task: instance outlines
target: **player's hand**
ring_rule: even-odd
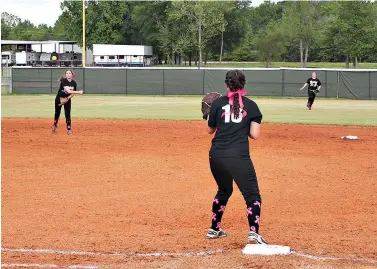
[[[77,92],[79,92],[79,94],[83,94],[84,92],[85,91],[81,90]]]

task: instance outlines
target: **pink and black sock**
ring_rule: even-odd
[[[214,230],[219,231],[221,228],[221,220],[228,200],[220,200],[217,198],[215,198],[213,202],[212,211],[212,223],[211,228]]]
[[[253,232],[259,233],[260,218],[261,210],[261,201],[255,200],[251,202],[253,203],[247,205],[247,214],[249,225],[250,232],[251,231],[255,231]]]

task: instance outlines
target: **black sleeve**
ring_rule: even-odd
[[[209,116],[208,122],[208,126],[212,128],[216,128],[217,124],[217,109],[218,105],[216,104],[219,103],[215,101],[210,108],[210,112],[208,118]]]
[[[61,97],[65,95],[64,88],[64,80],[61,80],[60,83],[59,89],[57,95]]]
[[[252,121],[256,122],[260,124],[262,120],[262,116],[263,118],[261,111],[260,111],[258,106],[254,101],[250,102],[250,106],[247,112],[249,113],[247,114],[251,116],[250,117],[251,121]]]
[[[310,77],[306,82],[306,83],[310,85]]]
[[[75,91],[77,91],[77,85],[76,81],[73,81],[74,92]]]
[[[63,80],[61,80],[60,83],[59,91],[64,91]]]
[[[317,86],[321,86],[321,82],[318,78],[318,81]]]

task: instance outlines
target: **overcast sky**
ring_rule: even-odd
[[[53,26],[55,22],[58,18],[61,13],[60,6],[61,0],[1,0],[1,12],[7,12],[17,16],[21,18],[21,20],[27,20],[31,21],[34,25],[45,24]],[[253,6],[257,6],[263,2],[263,0],[252,0]]]

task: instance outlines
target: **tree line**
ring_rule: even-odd
[[[346,62],[348,68],[350,62],[357,67],[358,61],[369,62],[377,62],[377,2],[367,1],[283,1],[277,3],[266,1],[258,7],[253,7],[250,1],[109,1],[87,0],[85,12],[86,18],[86,47],[91,48],[93,44],[111,44],[152,45],[159,63],[181,64],[180,58],[191,64],[202,64],[208,61],[262,61],[268,66],[274,61],[300,62],[304,68],[308,62]],[[82,2],[64,0],[60,6],[62,13],[53,27],[41,25],[36,26],[29,22],[7,13],[2,13],[1,39],[33,40],[75,40],[82,46]]]

